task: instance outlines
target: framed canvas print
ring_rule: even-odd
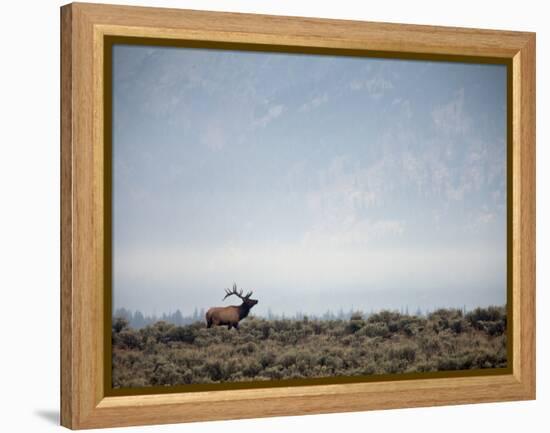
[[[61,416],[63,425],[72,429],[528,399],[535,399],[535,35],[529,33],[71,3],[61,8],[61,242]]]

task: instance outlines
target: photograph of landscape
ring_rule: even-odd
[[[112,389],[294,380],[503,369],[509,366],[507,336],[507,72],[506,65],[308,54],[115,44],[112,53],[112,372]]]

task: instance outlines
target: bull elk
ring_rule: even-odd
[[[254,292],[250,291],[244,297],[242,289],[238,291],[235,283],[232,290],[225,289],[226,294],[223,300],[233,295],[237,296],[243,301],[241,305],[237,306],[217,307],[212,307],[207,311],[206,316],[207,328],[214,326],[227,326],[229,330],[233,327],[238,330],[239,322],[248,316],[251,308],[258,303],[258,300],[252,299],[250,298]]]

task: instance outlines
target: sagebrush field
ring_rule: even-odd
[[[239,330],[218,327],[207,329],[204,323],[198,322],[190,325],[178,326],[162,321],[140,329],[131,329],[124,318],[113,318],[112,384],[113,388],[187,384],[365,375],[412,372],[426,372],[507,367],[506,309],[502,307],[477,308],[465,314],[460,310],[441,309],[424,316],[407,315],[389,311],[383,311],[366,317],[357,312],[348,320],[287,319],[273,320],[251,317],[242,321]]]

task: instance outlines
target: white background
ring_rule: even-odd
[[[56,0],[29,1],[7,1],[2,4],[0,90],[1,124],[0,193],[2,208],[0,215],[0,247],[1,255],[0,288],[4,296],[1,306],[0,367],[1,431],[58,431],[59,390],[59,7],[62,3]],[[548,22],[549,16],[542,1],[389,1],[375,2],[344,0],[326,2],[299,0],[290,1],[234,0],[156,1],[120,1],[126,4],[302,16],[533,31],[537,31],[537,186],[537,262],[537,330],[538,400],[534,401],[386,411],[157,426],[127,429],[127,431],[172,432],[274,432],[333,431],[482,432],[542,431],[550,409],[548,326],[549,297],[546,289],[550,279],[548,268],[550,236],[547,224],[550,196],[544,189],[550,179],[548,141],[548,86],[550,47]]]

